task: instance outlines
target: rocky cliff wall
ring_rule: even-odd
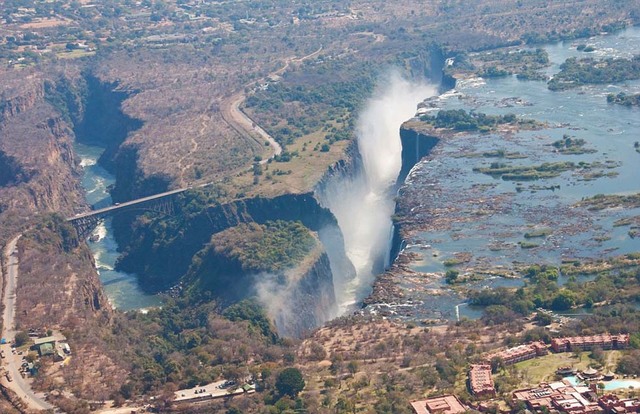
[[[212,235],[239,224],[252,222],[261,223],[275,220],[300,221],[308,228],[317,232],[328,226],[335,225],[335,218],[326,210],[319,205],[311,193],[297,195],[288,194],[272,198],[258,198],[239,200],[221,205],[198,206],[197,194],[187,194],[177,201],[175,216],[137,217],[130,226],[130,221],[123,217],[121,221],[114,219],[114,225],[128,226],[118,232],[123,236],[119,241],[123,254],[116,265],[119,269],[139,275],[145,289],[152,292],[168,288],[177,282],[181,276],[187,273],[193,257],[199,251],[208,243]]]
[[[73,149],[74,134],[70,117],[65,105],[58,106],[59,101],[50,100],[51,89],[61,84],[69,85],[78,82],[79,71],[68,69],[63,72],[53,70],[48,74],[26,72],[14,77],[0,89],[0,162],[10,168],[0,186],[0,230],[3,241],[22,232],[24,236],[20,245],[19,312],[24,323],[37,324],[48,318],[55,319],[54,325],[66,327],[79,318],[88,319],[111,314],[93,265],[93,259],[86,247],[63,245],[58,241],[71,236],[63,218],[85,209],[83,192],[79,184],[79,172]]]
[[[400,135],[402,146],[402,151],[401,156],[402,160],[401,169],[397,181],[398,186],[400,186],[404,183],[412,168],[435,147],[439,141],[438,137],[428,136],[404,126],[400,128]]]
[[[334,280],[328,255],[321,248],[311,254],[307,264],[291,270],[293,274],[298,274],[297,278],[293,277],[289,279],[288,283],[280,295],[276,294],[271,306],[267,306],[267,310],[273,317],[279,333],[286,336],[301,337],[305,334],[321,326],[327,321],[337,316],[336,299],[334,288]]]
[[[1,91],[2,99],[0,114],[0,162],[4,170],[2,182],[0,186],[0,219],[2,230],[2,236],[6,237],[29,224],[29,220],[39,213],[55,211],[67,215],[81,208],[84,203],[81,190],[77,180],[77,168],[72,148],[73,140],[73,133],[64,116],[45,99],[45,76],[34,74],[16,80]]]

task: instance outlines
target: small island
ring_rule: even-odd
[[[568,59],[560,66],[561,71],[552,78],[548,83],[549,90],[555,91],[559,91],[590,84],[606,84],[632,80],[640,78],[640,55],[636,55],[632,59],[616,58],[611,58],[603,60],[596,60],[591,58],[579,59],[573,57]]]
[[[626,106],[640,106],[640,94],[634,94],[628,95],[623,92],[616,94],[607,94],[607,102],[610,103]]]

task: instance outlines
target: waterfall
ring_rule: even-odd
[[[415,115],[417,104],[436,93],[436,88],[421,82],[415,82],[405,79],[395,70],[382,77],[372,97],[368,99],[359,115],[355,130],[362,162],[361,168],[353,175],[328,183],[319,198],[321,203],[330,210],[336,218],[344,239],[346,253],[355,268],[356,274],[355,278],[344,280],[334,273],[336,286],[336,297],[343,311],[365,297],[370,291],[375,275],[381,273],[388,264],[392,230],[391,218],[395,208],[395,184],[401,168],[401,152],[400,125]]]

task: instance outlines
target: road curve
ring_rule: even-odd
[[[266,78],[260,80],[249,83],[238,92],[226,99],[221,106],[221,114],[224,121],[228,124],[240,135],[246,138],[255,140],[258,144],[262,146],[261,140],[268,142],[273,149],[273,153],[269,158],[261,160],[259,164],[264,164],[282,153],[282,147],[273,137],[255,122],[246,114],[240,108],[246,97],[244,90],[266,80]],[[322,45],[318,50],[305,56],[298,58],[291,57],[287,59],[285,65],[281,68],[269,74],[267,78],[277,76],[281,76],[289,67],[292,62],[298,63],[310,58],[316,57],[323,49]]]
[[[7,244],[3,252],[6,265],[6,273],[3,273],[4,289],[2,299],[4,304],[2,338],[6,339],[8,343],[0,345],[0,349],[4,351],[5,357],[1,361],[2,367],[9,372],[13,380],[9,382],[4,375],[0,379],[5,387],[11,389],[22,401],[30,410],[41,411],[54,408],[53,406],[45,401],[42,395],[38,395],[32,391],[30,386],[21,375],[19,371],[21,360],[21,356],[12,353],[10,344],[15,338],[16,291],[18,275],[18,256],[16,246],[21,235],[18,235]]]

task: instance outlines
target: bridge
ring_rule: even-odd
[[[140,210],[158,212],[166,214],[172,214],[174,209],[173,200],[175,196],[193,188],[192,186],[174,190],[117,204],[104,208],[76,215],[65,220],[72,224],[76,230],[79,238],[83,239],[88,237],[98,224],[104,218],[117,212]],[[198,187],[206,187],[212,183],[200,185]]]

